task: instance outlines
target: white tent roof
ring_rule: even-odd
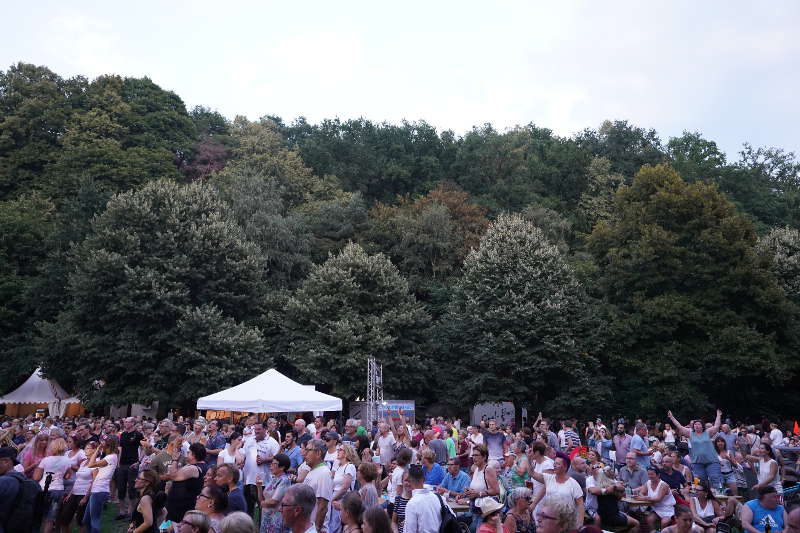
[[[245,382],[233,387],[199,399],[197,403],[197,409],[204,409],[249,412],[290,412],[313,411],[342,411],[341,399],[316,391],[313,387],[300,384],[286,377],[273,368]]]
[[[72,397],[54,380],[42,378],[41,371],[38,367],[31,376],[19,387],[15,390],[4,396],[0,397],[0,403],[48,403],[60,401],[66,403],[78,403],[79,399]]]

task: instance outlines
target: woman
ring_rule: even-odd
[[[557,452],[556,458],[553,462],[553,474],[532,472],[531,477],[537,481],[544,484],[544,496],[556,494],[560,494],[573,500],[577,515],[581,519],[579,524],[576,520],[575,529],[579,529],[582,525],[585,507],[583,496],[583,491],[580,486],[568,473],[571,462],[567,455],[562,452]]]
[[[22,463],[25,476],[31,479],[33,478],[33,473],[38,466],[40,461],[46,457],[49,443],[49,436],[44,433],[38,433],[34,439],[30,448],[24,451]]]
[[[595,449],[590,449],[587,453],[586,462],[589,469],[596,464],[601,464],[601,466],[605,466],[601,461],[601,456]]]
[[[94,449],[87,462],[88,468],[97,469],[97,473],[91,485],[88,502],[85,509],[83,521],[89,533],[99,533],[101,526],[101,518],[103,507],[109,497],[110,491],[110,484],[118,463],[118,452],[119,442],[116,436],[110,435],[105,438],[102,445],[102,457],[97,457],[100,453],[100,447]]]
[[[203,487],[214,484],[216,484],[215,478],[217,473],[218,467],[217,465],[210,465],[206,471],[203,480]]]
[[[685,465],[681,460],[680,452],[676,451],[669,452],[673,458],[673,468],[677,470],[683,474],[685,480],[690,481],[693,479],[693,476],[690,468]]]
[[[532,491],[527,488],[523,487],[521,488],[514,488],[508,495],[507,501],[509,509],[504,522],[505,530],[510,533],[535,533],[535,521],[530,506],[532,499]]]
[[[698,526],[704,529],[705,533],[715,533],[717,524],[723,515],[719,505],[710,493],[710,490],[707,482],[701,481],[695,489],[695,498],[690,498],[690,502],[693,520]]]
[[[612,467],[605,468],[599,463],[591,467],[591,476],[586,478],[587,501],[586,502],[587,513],[594,518],[594,524],[607,530],[614,529],[634,530],[639,527],[639,522],[621,511],[619,505],[619,501],[624,494],[624,487],[613,480],[609,474],[614,472]]]
[[[240,434],[234,431],[227,439],[227,443],[224,449],[217,456],[217,465],[228,464],[234,464],[239,470],[244,466],[245,457],[242,449],[243,445],[243,440]]]
[[[692,513],[689,508],[683,505],[677,505],[675,508],[675,524],[668,527],[662,530],[662,533],[690,533],[695,531],[693,524]]]
[[[86,459],[86,455],[83,449],[83,443],[74,433],[66,439],[68,451],[64,455],[70,459],[70,471],[68,476],[64,479],[65,495],[70,492],[75,481],[75,473],[79,468],[81,463]]]
[[[691,468],[694,476],[701,480],[708,481],[711,486],[716,487],[722,486],[722,480],[720,464],[710,436],[719,433],[722,412],[718,408],[714,424],[706,431],[701,420],[695,420],[690,423],[691,429],[683,426],[676,420],[671,411],[667,411],[668,416],[677,429],[680,435],[688,436],[690,444],[691,462]]]
[[[287,472],[291,465],[290,457],[282,452],[274,456],[270,466],[271,478],[265,490],[263,482],[259,483],[257,478],[258,499],[261,510],[260,533],[285,533],[289,530],[283,521],[280,508],[281,502],[286,491],[292,485]],[[331,532],[337,531],[331,528]]]
[[[516,454],[516,458],[511,468],[510,483],[510,489],[526,487],[526,482],[530,477],[528,470],[529,470],[529,462],[526,454],[527,446],[523,440],[513,442],[512,447],[512,453]]]
[[[669,423],[665,423],[664,427],[663,436],[663,441],[669,450],[673,450],[675,448],[676,440],[676,436],[675,432],[672,427]]]
[[[224,518],[228,509],[228,495],[218,485],[210,485],[203,488],[201,492],[196,498],[195,509],[201,512],[207,516],[209,520],[209,533],[221,533],[220,523]]]
[[[64,496],[64,479],[67,474],[72,472],[71,468],[72,460],[64,455],[67,449],[66,441],[62,438],[56,438],[49,443],[46,457],[40,460],[34,471],[32,479],[39,482],[43,490],[47,485],[47,478],[50,477],[49,490],[46,495],[45,511],[42,520],[42,533],[52,533]]]
[[[386,511],[382,508],[378,506],[372,506],[374,507],[367,508],[363,514],[363,518],[362,529],[363,533],[392,533],[391,525]]]
[[[362,463],[357,470],[357,477],[360,487],[359,491],[364,509],[368,510],[377,505],[378,505],[378,494],[375,482],[379,474],[378,468],[373,462],[368,463]]]
[[[132,516],[131,524],[128,529],[129,533],[158,533],[158,527],[161,511],[163,507],[165,495],[157,491],[160,481],[157,474],[151,470],[145,470],[138,475],[135,481],[134,485],[139,495],[139,500],[134,508]]]
[[[198,442],[190,445],[185,466],[178,468],[178,462],[180,455],[180,449],[173,450],[173,460],[165,477],[173,482],[169,491],[166,504],[167,512],[167,519],[174,522],[179,522],[187,511],[195,507],[195,501],[202,489],[206,466],[205,464],[206,450],[204,446]]]
[[[545,496],[536,512],[537,526],[537,533],[565,533],[575,529],[576,519],[577,514],[574,504],[574,500],[561,494],[550,494]]]
[[[737,466],[735,454],[727,452],[727,443],[721,436],[717,436],[714,440],[714,446],[718,456],[721,468],[721,474],[724,484],[729,490],[731,495],[736,496],[738,492],[737,489],[736,468]]]
[[[532,443],[530,450],[530,463],[533,495],[532,505],[535,508],[544,496],[544,485],[532,477],[532,472],[543,473],[553,473],[553,460],[545,455],[547,452],[547,444],[543,441],[537,441]]]
[[[246,512],[237,511],[229,514],[223,519],[220,525],[220,533],[257,533],[252,518]]]
[[[494,499],[489,498],[484,500],[481,508],[482,514],[482,525],[478,528],[477,533],[512,533],[512,530],[507,529],[503,521],[502,514],[503,505]]]
[[[357,492],[349,492],[340,500],[340,513],[341,533],[361,533],[362,516],[364,511],[360,496]],[[332,533],[337,533],[335,529],[329,528]],[[402,527],[398,530],[402,533]]]
[[[176,533],[209,533],[210,522],[207,516],[200,511],[194,510],[188,510],[177,524]]]
[[[486,446],[482,444],[474,446],[472,456],[474,468],[470,484],[464,492],[464,497],[470,500],[470,508],[473,518],[470,528],[473,533],[476,531],[482,521],[482,514],[480,511],[480,504],[483,498],[499,496],[500,492],[497,472],[491,468],[487,468],[488,458],[488,450]]]
[[[98,445],[93,441],[88,441],[83,451],[84,458],[81,462],[74,476],[75,480],[62,507],[59,517],[59,523],[63,533],[70,533],[70,526],[74,516],[79,527],[82,526],[86,506],[88,502],[89,493],[93,480],[93,470],[88,467],[88,457],[92,455]]]
[[[588,440],[588,445],[590,449],[597,452],[606,464],[611,464],[610,453],[612,445],[612,440],[609,438],[606,427],[595,427],[595,429]]]
[[[343,444],[338,446],[337,451],[337,456],[338,466],[333,475],[332,504],[329,529],[332,532],[336,533],[341,526],[340,512],[341,513],[342,500],[347,493],[353,490],[357,474],[356,469],[360,462],[357,457],[355,449],[349,444]]]
[[[636,499],[650,503],[652,512],[647,517],[648,522],[652,530],[659,530],[665,528],[671,523],[674,513],[675,499],[667,483],[660,479],[660,470],[656,467],[651,466],[647,468],[648,481],[639,488]]]
[[[751,487],[751,491],[756,492],[761,488],[767,486],[774,486],[778,494],[782,494],[782,486],[779,473],[779,468],[771,445],[767,443],[761,443],[756,449],[753,455],[747,456],[747,459],[757,471],[757,484]]]
[[[436,461],[436,453],[430,449],[426,449],[419,453],[419,454],[425,475],[425,484],[433,486],[438,486],[444,478],[444,469]]]

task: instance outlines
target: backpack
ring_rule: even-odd
[[[454,515],[449,508],[445,505],[443,500],[438,493],[434,493],[439,500],[441,508],[440,512],[441,518],[441,523],[439,527],[438,533],[461,533],[461,526]]]
[[[39,483],[21,476],[10,476],[17,480],[20,486],[17,497],[5,524],[5,529],[6,533],[29,533],[35,529],[36,525],[41,519],[43,508],[40,496],[42,493]]]

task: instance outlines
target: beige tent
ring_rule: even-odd
[[[54,380],[42,378],[41,371],[38,367],[31,376],[18,388],[4,396],[0,397],[0,404],[17,404],[13,414],[9,412],[11,406],[6,407],[7,414],[11,414],[12,416],[26,414],[42,407],[47,407],[51,416],[64,416],[70,403],[79,406],[80,402],[78,398],[71,396]]]

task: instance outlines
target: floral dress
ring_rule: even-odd
[[[261,508],[262,515],[259,533],[289,533],[289,529],[283,522],[279,506],[274,508]],[[265,499],[281,501],[287,489],[291,486],[291,482],[286,474],[277,477],[273,476],[271,480],[264,490],[264,495]]]

